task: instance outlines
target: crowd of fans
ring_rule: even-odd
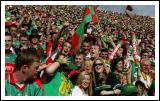
[[[101,10],[97,10],[97,22],[91,22],[86,25],[85,32],[82,39],[74,50],[72,47],[71,38],[83,19],[84,15],[84,11],[82,6],[60,5],[34,5],[30,6],[20,5],[6,5],[5,8],[5,70],[5,96],[22,96],[26,95],[31,96],[128,96],[132,95],[137,96],[154,96],[155,88],[155,36],[155,19],[148,16],[132,15],[127,13],[123,13]],[[136,45],[140,59],[139,65],[134,62],[134,57],[131,32],[136,32]],[[117,51],[112,61],[109,61],[109,57],[112,53],[121,39],[125,40],[121,47]]]

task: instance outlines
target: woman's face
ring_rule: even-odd
[[[116,54],[117,56],[122,57],[123,49],[124,48],[119,48]]]
[[[116,66],[117,70],[121,72],[123,68],[124,64],[123,65],[123,61],[119,61]]]
[[[91,81],[91,79],[89,75],[84,75],[84,77],[81,84],[82,88],[86,89],[87,88],[88,88]]]
[[[88,61],[84,63],[84,71],[88,72],[86,73],[91,73],[92,71],[92,66],[91,65]]]
[[[99,60],[97,60],[94,65],[95,71],[98,73],[102,73],[104,71],[104,67],[102,62]]]
[[[65,42],[64,37],[60,37],[58,41],[59,41],[59,45],[60,43],[61,45]]]

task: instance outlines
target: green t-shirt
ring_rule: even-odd
[[[12,74],[9,75],[7,80],[5,80],[5,96],[42,96],[42,91],[41,87],[38,86],[37,83],[33,82],[35,81],[26,84],[26,85],[23,86],[25,87],[20,88],[16,85],[15,84],[14,79]]]
[[[68,96],[71,92],[72,87],[73,89],[73,85],[70,80],[66,77],[65,76],[62,71],[61,73],[58,69],[54,74],[54,75],[50,77],[46,76],[46,78],[43,84],[44,90],[44,95],[47,96]]]
[[[41,47],[42,47],[43,50],[47,49],[46,48],[46,43],[47,42],[43,43]]]
[[[20,41],[18,40],[14,41],[12,43],[13,46],[18,48],[20,45]]]
[[[11,53],[13,54],[11,54],[7,56],[5,56],[5,63],[10,63],[15,64],[15,60],[17,56],[18,55]]]

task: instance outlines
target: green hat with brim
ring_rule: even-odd
[[[126,85],[122,86],[121,91],[121,95],[124,96],[136,96],[138,92],[137,93],[137,89],[135,85],[131,84],[124,84]]]

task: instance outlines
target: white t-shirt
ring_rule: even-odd
[[[72,90],[70,97],[71,96],[89,96],[83,92],[78,86],[75,86]]]

